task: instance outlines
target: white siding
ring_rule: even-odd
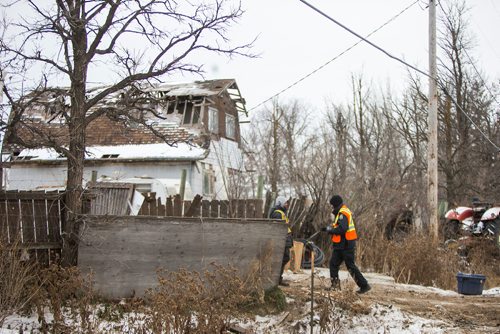
[[[112,163],[84,168],[84,186],[91,178],[93,169],[98,172],[98,178],[108,177],[113,180],[118,180],[137,177],[146,177],[158,179],[181,179],[182,168],[187,170],[187,181],[191,188],[193,195],[203,194],[203,180],[201,162],[211,164],[215,172],[214,198],[222,200],[227,199],[227,187],[224,183],[224,178],[227,178],[227,169],[241,170],[243,166],[243,155],[236,142],[222,138],[218,141],[212,141],[209,154],[206,159],[191,163],[187,162],[180,163],[170,162]],[[66,183],[67,169],[65,165],[48,165],[31,163],[26,165],[14,164],[11,169],[7,170],[7,182],[6,186],[8,190],[27,190],[64,188]]]
[[[98,178],[108,177],[113,180],[119,180],[128,178],[139,177],[178,179],[181,177],[182,169],[187,169],[187,181],[190,185],[194,194],[201,192],[201,183],[192,183],[198,179],[190,174],[197,173],[196,168],[193,168],[191,163],[177,163],[177,164],[161,162],[133,163],[126,164],[114,163],[84,168],[84,186],[91,178],[93,169],[98,172]],[[8,172],[8,177],[7,190],[26,190],[47,189],[59,187],[64,188],[66,183],[67,169],[65,165],[57,166],[29,164],[24,166],[14,165]]]

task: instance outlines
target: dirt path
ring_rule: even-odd
[[[439,289],[414,285],[396,284],[391,277],[377,274],[365,274],[372,287],[371,291],[359,297],[354,294],[348,294],[344,291],[345,297],[354,296],[361,305],[369,309],[378,304],[388,309],[396,308],[409,315],[417,316],[421,318],[442,322],[440,326],[445,333],[500,333],[500,295],[463,296],[453,291],[447,291]],[[292,281],[290,286],[283,289],[290,298],[303,301],[309,300],[310,288],[310,271],[305,271],[300,274],[289,274],[285,277]],[[328,294],[328,272],[322,268],[315,276],[315,292],[318,296]],[[348,277],[346,272],[341,272],[341,278],[344,289],[354,290],[356,288],[352,280]],[[342,298],[342,294],[335,297]]]

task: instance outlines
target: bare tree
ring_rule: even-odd
[[[495,131],[499,131],[495,124],[495,118],[491,103],[495,97],[487,94],[486,87],[487,83],[483,81],[482,76],[478,71],[473,58],[469,56],[473,49],[473,37],[469,34],[468,15],[468,8],[465,2],[461,0],[442,5],[443,14],[441,20],[440,39],[439,43],[444,56],[441,60],[440,69],[441,88],[443,92],[439,107],[441,124],[440,133],[444,147],[439,147],[443,153],[439,162],[446,179],[445,185],[447,201],[455,204],[467,202],[473,194],[482,197],[488,194],[495,196],[491,191],[491,183],[486,181],[490,181],[491,169],[495,154],[495,147],[485,138],[484,133],[489,138],[495,138]],[[484,128],[483,134],[479,131]]]
[[[24,90],[29,83],[27,79],[36,83],[36,93],[27,94],[23,91],[16,93],[7,94],[12,110],[9,127],[9,141],[30,147],[41,146],[53,147],[67,158],[67,223],[64,237],[63,264],[73,264],[77,247],[77,218],[81,212],[82,184],[86,128],[93,121],[110,111],[106,108],[99,108],[100,103],[112,94],[123,91],[125,96],[134,96],[134,88],[143,82],[164,77],[176,72],[203,73],[203,67],[193,63],[190,57],[197,53],[216,53],[230,56],[247,55],[251,43],[236,46],[232,46],[228,37],[229,29],[243,14],[241,5],[225,0],[182,2],[167,0],[115,0],[111,1],[91,0],[63,0],[49,1],[22,0],[11,2],[9,12],[22,11],[26,19],[20,18],[13,21],[11,34],[16,36],[11,44],[2,41],[2,68],[9,68],[9,72],[16,76],[11,83],[22,82]],[[50,131],[45,131],[23,121],[23,115],[33,104],[39,96],[54,92],[68,100],[67,107],[57,111],[67,124],[67,142],[64,146]],[[88,82],[90,77],[107,68],[118,75],[113,84],[88,95]],[[23,141],[17,130],[29,126],[37,138],[36,142]],[[50,87],[56,80],[68,82],[70,88],[57,92]],[[29,77],[32,69],[38,69],[39,78]]]
[[[308,129],[311,125],[310,117],[310,113],[306,107],[297,100],[293,100],[288,103],[281,106],[283,111],[284,109],[282,125],[280,129],[286,145],[283,164],[287,166],[286,171],[286,176],[291,189],[293,189],[296,195],[301,196],[307,194],[303,185],[299,180],[299,175],[310,166],[304,164],[305,161],[301,158],[300,152],[304,152],[305,143],[308,133]]]
[[[284,110],[280,105],[278,101],[274,100],[271,108],[266,107],[257,114],[252,121],[252,130],[249,136],[249,142],[250,150],[254,152],[255,156],[255,161],[260,174],[267,175],[268,182],[271,186],[271,191],[276,194],[278,193],[278,186],[282,178],[281,170],[284,170],[282,163],[286,148],[284,138],[280,129],[283,125],[283,118]]]
[[[255,158],[254,162],[260,174],[266,174],[273,193],[277,193],[284,188],[288,189],[296,195],[306,195],[306,189],[300,179],[300,175],[307,166],[302,158],[301,152],[306,144],[310,122],[308,108],[297,100],[282,102],[274,100],[271,108],[265,108],[256,114],[252,121],[251,130],[248,134],[249,138],[248,142],[250,150],[254,152]]]

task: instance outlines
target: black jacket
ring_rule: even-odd
[[[280,206],[276,206],[272,208],[269,218],[274,219],[282,219],[282,217],[280,213],[275,210],[280,210],[284,212],[286,216],[287,210],[287,209]]]

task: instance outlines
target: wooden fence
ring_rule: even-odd
[[[56,191],[52,192],[28,191],[7,191],[5,192],[0,192],[0,237],[3,241],[11,244],[16,243],[26,252],[35,257],[43,263],[50,263],[57,260],[60,255],[61,241],[61,235],[64,225],[64,208],[63,201],[64,193]]]
[[[164,205],[160,198],[156,198],[155,193],[146,193],[144,201],[138,215],[177,217],[200,217],[223,218],[263,218],[263,201],[258,199],[226,200],[203,200],[200,195],[196,195],[192,201],[182,201],[179,195],[167,198]]]
[[[65,217],[64,192],[20,191],[2,191],[0,195],[0,240],[9,243],[18,243],[21,248],[46,264],[58,260],[62,243],[61,235],[64,228]],[[165,204],[152,193],[147,193],[138,214],[144,216],[185,217],[230,218],[250,219],[267,218],[273,200],[269,197],[265,201],[258,199],[226,200],[203,200],[199,194],[191,201],[182,201],[179,195],[167,198]],[[97,184],[87,190],[84,202],[84,213],[96,215],[128,215],[134,190],[128,185],[116,184]],[[294,230],[296,235],[301,224],[311,209],[306,205],[305,197],[300,199],[291,199],[288,214],[291,224],[298,223]]]

